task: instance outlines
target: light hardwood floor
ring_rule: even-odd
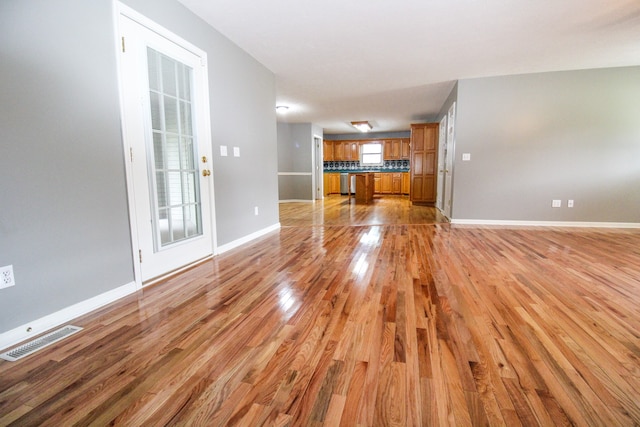
[[[0,425],[32,426],[109,425],[179,425],[404,426],[525,425],[632,426],[640,423],[640,230],[472,227],[451,226],[433,212],[405,207],[406,199],[386,199],[366,209],[347,207],[339,196],[317,204],[288,204],[281,206],[283,228],[163,282],[72,322],[86,329],[68,339],[15,363],[0,361]]]

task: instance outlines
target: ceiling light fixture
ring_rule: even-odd
[[[276,112],[279,113],[286,113],[288,111],[289,107],[284,105],[280,105],[276,106]]]
[[[372,128],[371,124],[367,121],[353,121],[352,120],[351,125],[361,132],[367,132],[371,130]]]

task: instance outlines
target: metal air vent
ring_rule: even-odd
[[[67,325],[55,331],[40,337],[4,353],[0,354],[0,358],[9,361],[15,361],[27,356],[43,348],[61,340],[83,329],[77,326]]]

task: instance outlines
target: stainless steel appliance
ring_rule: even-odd
[[[340,176],[340,193],[343,195],[347,195],[349,192],[349,185],[351,188],[351,193],[355,195],[355,176],[351,176],[351,181],[349,184],[349,174],[347,173],[341,173]]]

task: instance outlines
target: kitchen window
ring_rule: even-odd
[[[368,143],[361,145],[361,157],[360,161],[362,166],[383,166],[383,150],[382,143]]]

